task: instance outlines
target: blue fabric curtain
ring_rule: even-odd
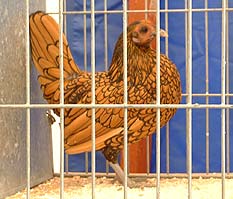
[[[192,48],[192,75],[193,93],[206,93],[206,66],[205,61],[206,57],[205,48],[205,14],[202,12],[193,12],[192,29],[193,33],[192,42],[193,47]],[[209,46],[208,44],[209,62],[209,93],[221,93],[221,24],[222,17],[221,12],[209,12],[208,14],[209,22],[208,29]],[[185,13],[169,13],[169,56],[176,64],[181,74],[183,94],[186,92],[186,83],[185,79],[186,75],[185,54]],[[170,123],[170,169],[171,172],[186,172],[186,113],[184,109],[179,109],[177,113]],[[192,115],[192,150],[193,172],[206,172],[206,121],[206,109],[194,109]],[[210,156],[210,172],[219,172],[221,169],[221,109],[210,109],[209,112],[210,116],[209,121]],[[161,130],[161,171],[166,172],[166,127]],[[169,9],[177,9],[184,8],[184,1],[178,0],[180,1],[169,1]],[[209,1],[208,8],[221,8],[221,1]],[[209,104],[221,104],[221,98],[219,97],[209,97]],[[198,0],[193,2],[193,8],[204,8],[204,1]],[[205,97],[193,97],[193,103],[205,104]],[[156,152],[153,150],[151,168],[155,172]],[[229,15],[229,27],[230,39],[232,34],[232,12]],[[161,24],[164,25],[165,21],[165,16],[164,12],[161,16]],[[229,43],[230,49],[230,55],[232,50],[232,42],[231,38]],[[232,58],[230,58],[230,71],[232,75]],[[154,150],[156,138],[154,135],[153,140],[153,148]],[[230,131],[232,131],[233,123],[230,121]],[[231,143],[230,154],[232,154],[233,147]],[[164,8],[164,3],[162,0],[161,7]],[[230,89],[232,93],[232,83],[230,83]],[[230,118],[232,118],[232,110],[230,110]],[[182,103],[185,103],[185,97],[183,97]],[[229,8],[233,6],[232,1],[229,6]],[[229,139],[232,140],[232,132]],[[162,49],[164,49],[164,45],[162,45]],[[231,163],[231,170],[233,168]]]
[[[193,12],[193,36],[192,40],[193,50],[192,75],[193,93],[206,93],[206,66],[205,61],[206,57],[205,50],[205,16],[204,12]],[[209,22],[208,29],[209,46],[208,44],[209,62],[209,93],[221,93],[221,29],[222,17],[221,12],[208,12]],[[180,72],[182,81],[182,92],[186,93],[186,88],[185,37],[185,13],[168,13],[169,32],[169,56],[177,66]],[[170,172],[186,172],[186,113],[185,109],[179,109],[170,123]],[[87,67],[90,72],[91,60],[90,14],[87,14],[87,40],[84,41],[84,36],[83,15],[67,15],[67,35],[73,56],[77,64],[84,69],[84,42],[87,44]],[[194,109],[192,115],[192,150],[193,172],[205,172],[206,158],[206,109]],[[221,109],[210,109],[209,128],[210,150],[210,172],[219,172],[221,168]],[[96,14],[95,22],[96,34],[96,71],[104,71],[104,14]],[[108,65],[110,64],[116,40],[122,31],[122,14],[108,14]],[[69,157],[69,171],[84,171],[85,159],[83,154],[79,155],[73,155]],[[166,127],[161,129],[161,171],[166,173]],[[74,0],[72,1],[67,1],[67,10],[72,11],[83,11],[83,1]],[[153,145],[151,165],[151,171],[155,172],[156,154],[156,136],[153,136]],[[97,171],[105,171],[105,160],[101,153],[97,153]],[[118,10],[122,9],[122,2],[119,0],[108,1],[108,10]],[[169,0],[169,9],[179,9],[184,8],[184,0],[179,0],[175,1]],[[232,38],[233,30],[233,13],[229,12],[229,37]],[[221,8],[221,0],[209,1],[209,8]],[[221,97],[209,97],[209,104],[221,104]],[[193,1],[193,8],[204,8],[204,1],[198,0]],[[193,103],[205,104],[206,97],[193,97]],[[96,1],[96,10],[104,10],[104,5],[103,1]],[[165,23],[165,14],[161,12],[161,26],[164,27]],[[230,78],[233,71],[233,61],[231,55],[230,58]],[[161,49],[164,53],[165,44],[164,39],[161,39]],[[230,38],[229,43],[230,55],[232,54],[232,41]],[[233,152],[233,144],[230,144],[230,151],[231,157]],[[232,77],[230,80],[230,91],[233,91],[232,85]],[[90,1],[87,1],[87,10],[90,10]],[[233,123],[230,121],[230,133],[233,128]],[[161,9],[164,9],[164,1],[161,1]],[[233,7],[233,2],[229,2],[229,7]],[[186,103],[185,97],[183,97],[182,103]],[[230,109],[230,120],[233,113]],[[90,169],[90,153],[89,155],[89,171]],[[233,139],[231,132],[229,140]],[[233,168],[233,164],[231,164],[231,171]],[[232,97],[230,101],[232,104]]]

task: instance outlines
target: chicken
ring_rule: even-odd
[[[156,35],[155,26],[148,20],[136,21],[127,27],[127,45],[128,49],[127,60],[128,104],[147,104],[156,103],[156,51],[149,46]],[[59,28],[53,18],[41,12],[36,12],[30,16],[30,34],[31,50],[33,62],[39,74],[38,79],[45,98],[50,104],[58,104],[60,101],[60,92],[59,83],[60,79],[59,64]],[[96,108],[95,114],[96,122],[96,150],[101,150],[106,158],[116,171],[118,154],[123,147],[124,121],[124,110],[121,108]],[[123,36],[121,33],[115,46],[113,57],[108,71],[104,72],[97,72],[95,75],[95,94],[96,104],[122,104],[124,91],[123,86]],[[73,154],[91,151],[92,147],[91,136],[91,109],[87,108],[65,108],[64,118],[64,136],[65,150],[67,154]],[[64,104],[91,104],[91,74],[81,70],[75,63],[65,37],[63,34],[64,62]],[[167,56],[160,54],[160,73],[161,89],[160,98],[161,104],[178,104],[181,100],[181,92],[180,75],[174,63]],[[131,144],[136,142],[155,132],[156,128],[156,108],[128,108],[128,143]],[[176,108],[161,108],[160,118],[161,128],[175,115]],[[58,116],[60,112],[58,108],[53,110]],[[161,31],[160,36],[166,36],[165,32]]]

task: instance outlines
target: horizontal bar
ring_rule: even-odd
[[[65,105],[59,104],[11,104],[0,104],[0,108],[52,108],[50,109],[59,108],[89,108],[87,109],[96,108],[176,108],[183,109],[187,108],[198,109],[202,109],[206,108],[213,109],[231,109],[233,108],[233,104],[200,104],[197,103],[193,104],[63,104]]]
[[[202,178],[206,179],[211,178],[217,178],[221,179],[221,173],[192,173],[192,178]],[[161,178],[187,178],[187,173],[161,173]],[[153,173],[148,174],[146,173],[129,173],[128,176],[132,178],[140,177],[141,178],[155,178],[157,174]],[[83,172],[70,172],[66,174],[65,173],[65,177],[79,176],[84,177],[89,177],[91,176],[91,172],[87,173]],[[107,177],[111,178],[115,177],[115,173],[107,173],[109,174],[104,173],[96,172],[96,177]],[[231,179],[233,178],[233,173],[226,173],[226,178]],[[55,178],[57,176],[58,178],[60,174],[56,173],[54,174]]]
[[[208,97],[206,96],[211,97],[220,97],[223,95],[220,93],[193,93],[192,96],[195,97]],[[229,93],[226,93],[225,96],[228,97],[233,97],[233,94]],[[181,95],[185,97],[189,95],[185,93]]]
[[[198,8],[196,9],[192,9],[192,12],[221,12],[224,10],[221,8]],[[95,14],[123,14],[123,10],[95,10]],[[161,8],[160,13],[177,13],[188,12],[188,9],[162,9]],[[127,10],[127,13],[156,13],[156,10]],[[66,11],[62,13],[64,14],[91,14],[91,11],[85,10],[87,11]],[[233,8],[227,8],[226,11],[233,11]],[[59,14],[56,12],[50,12],[46,14]]]

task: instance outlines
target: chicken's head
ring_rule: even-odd
[[[154,24],[148,20],[143,20],[135,22],[129,26],[129,29],[131,29],[130,34],[131,34],[132,41],[136,44],[140,46],[149,46],[151,42],[156,36],[156,28]],[[167,32],[161,29],[160,32],[160,36],[163,37],[168,37],[168,36]],[[130,27],[131,25],[131,28]]]

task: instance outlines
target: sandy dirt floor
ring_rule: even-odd
[[[91,178],[87,178],[76,176],[72,177],[66,177],[64,181],[65,185],[64,199],[91,199],[91,195],[92,191],[91,186]],[[208,179],[192,179],[192,193],[193,199],[221,199],[221,179],[216,179],[212,178]],[[188,194],[187,187],[187,179],[178,178],[166,179],[161,178],[161,199],[187,199]],[[96,178],[96,199],[119,199],[124,198],[124,188],[119,183],[115,181],[111,178]],[[31,189],[30,195],[32,199],[59,199],[59,190],[60,180],[58,177],[54,177],[54,178]],[[142,182],[137,182],[137,188],[128,189],[128,198],[139,199],[156,199],[156,189],[157,188],[153,187],[156,183],[155,179],[151,178],[146,180]],[[226,179],[226,199],[233,199],[233,179]],[[8,199],[22,199],[26,198],[24,190],[12,196],[5,198]]]

